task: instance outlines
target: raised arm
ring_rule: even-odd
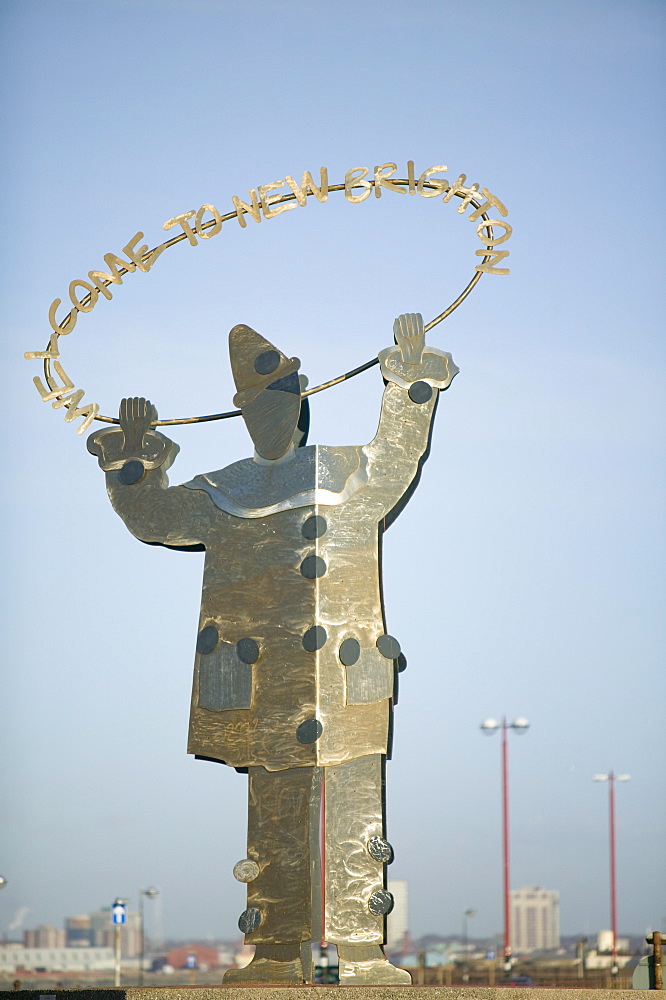
[[[101,468],[106,472],[107,490],[113,507],[136,537],[145,542],[180,548],[201,547],[205,545],[211,514],[208,497],[180,486],[168,488],[167,471],[177,455],[179,448],[175,443],[150,427],[157,418],[156,408],[147,399],[135,397],[121,400],[119,412],[120,426],[98,431],[90,436],[87,443],[88,451],[97,456]]]
[[[386,515],[393,510],[417,480],[421,465],[427,456],[432,423],[440,390],[446,389],[459,370],[448,353],[425,346],[425,333],[421,314],[404,314],[394,321],[394,334],[397,345],[381,351],[379,357],[382,373],[386,382],[378,429],[374,438],[363,450],[368,458],[369,490]]]

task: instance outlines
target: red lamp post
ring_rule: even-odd
[[[618,973],[617,954],[617,897],[616,874],[616,848],[615,825],[615,781],[629,781],[631,776],[627,774],[615,774],[612,770],[604,774],[594,774],[593,781],[607,781],[609,785],[609,846],[610,868],[610,899],[611,913],[612,957],[611,972],[614,976]]]
[[[503,890],[504,912],[504,971],[510,971],[512,963],[510,902],[510,862],[509,839],[509,804],[508,781],[508,749],[507,732],[510,728],[520,735],[525,734],[529,727],[529,722],[524,718],[519,717],[509,724],[503,716],[501,724],[491,718],[485,720],[480,727],[485,734],[491,735],[500,728],[502,732],[501,750],[502,760],[502,835],[503,857]]]

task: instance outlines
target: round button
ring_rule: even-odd
[[[303,576],[308,579],[315,579],[321,577],[325,574],[327,567],[325,562],[321,557],[314,555],[310,555],[305,557],[300,566],[300,571]]]
[[[327,529],[327,521],[323,516],[317,515],[312,515],[306,519],[302,526],[301,530],[303,535],[306,539],[313,540],[323,536]]]
[[[211,624],[204,627],[198,634],[196,646],[197,651],[202,654],[210,654],[216,647],[219,641],[219,635],[217,627]]]
[[[378,638],[376,644],[381,654],[388,659],[396,659],[400,656],[401,648],[399,642],[393,637],[387,634],[384,634]]]
[[[371,837],[368,843],[368,852],[372,858],[376,861],[387,864],[392,863],[394,856],[393,849],[389,842],[379,836]]]
[[[394,903],[394,899],[391,893],[386,890],[380,890],[373,893],[368,901],[368,908],[371,913],[379,915],[386,915],[392,911]]]
[[[409,389],[408,393],[411,400],[419,404],[427,402],[431,397],[433,393],[432,387],[426,382],[422,381],[419,381],[412,384]]]
[[[280,361],[280,356],[278,352],[274,350],[268,350],[258,355],[254,363],[254,369],[259,374],[265,375],[270,374],[278,368]]]
[[[327,634],[326,629],[322,626],[312,626],[303,634],[302,642],[304,649],[311,652],[317,651],[323,647],[327,640]]]
[[[238,928],[245,934],[250,934],[259,927],[262,921],[262,914],[260,910],[254,907],[250,907],[243,911],[238,920]]]
[[[236,645],[236,652],[240,660],[247,664],[254,664],[259,658],[259,647],[256,641],[251,638],[241,638]]]
[[[243,859],[235,864],[233,868],[233,875],[236,880],[243,883],[249,883],[256,879],[260,871],[258,864],[254,861],[249,859]]]
[[[139,460],[130,460],[124,464],[118,473],[118,479],[121,484],[126,485],[133,485],[137,483],[143,478],[145,471],[143,463]]]
[[[360,643],[354,638],[346,638],[341,644],[339,650],[339,655],[340,659],[345,666],[350,666],[354,664],[358,661],[360,654]]]
[[[317,741],[323,732],[323,727],[320,721],[316,719],[308,719],[299,725],[296,731],[296,736],[298,741],[303,744],[311,744]]]

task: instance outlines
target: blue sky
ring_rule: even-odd
[[[415,160],[417,172],[437,163],[492,190],[510,210],[509,276],[485,275],[466,303],[432,334],[429,342],[452,353],[462,372],[440,403],[430,459],[415,497],[385,538],[385,592],[389,628],[407,651],[388,781],[388,828],[397,853],[391,876],[409,879],[412,933],[457,933],[463,909],[476,908],[471,935],[501,931],[500,746],[477,729],[485,716],[527,716],[533,728],[510,746],[513,886],[533,884],[560,891],[564,933],[593,932],[608,925],[607,795],[591,774],[612,768],[633,775],[618,791],[619,930],[639,933],[663,920],[664,760],[663,285],[663,142],[656,121],[663,80],[664,9],[658,2],[482,2],[472,9],[420,0],[410,5],[138,0],[5,0],[2,10],[4,262],[5,480],[5,720],[3,728],[2,873],[10,882],[0,898],[0,925],[54,923],[157,884],[167,935],[233,937],[244,900],[230,869],[244,855],[245,780],[235,772],[187,757],[185,747],[202,559],[137,544],[108,506],[100,471],[71,425],[39,397],[31,381],[40,365],[22,356],[47,344],[49,304],[141,230],[152,247],[164,238],[163,221],[208,202],[225,212],[252,187],[326,165],[333,184],[352,167]],[[228,410],[233,390],[225,341],[230,326],[244,321],[300,359],[313,384],[365,362],[390,343],[394,316],[416,310],[431,320],[460,292],[477,263],[474,227],[449,204],[388,193],[354,206],[338,194],[245,229],[229,222],[212,241],[171,247],[148,274],[133,274],[61,341],[64,369],[110,415],[124,395],[149,395],[164,417]],[[376,369],[314,398],[311,442],[363,444],[374,434],[382,386]],[[181,482],[250,454],[241,421],[172,429],[181,450],[170,481]]]

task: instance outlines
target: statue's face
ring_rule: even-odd
[[[298,373],[294,372],[284,377],[279,378],[261,391],[254,400],[242,408],[242,415],[257,452],[262,457],[269,460],[275,460],[286,454],[293,441],[301,408],[301,392]]]

